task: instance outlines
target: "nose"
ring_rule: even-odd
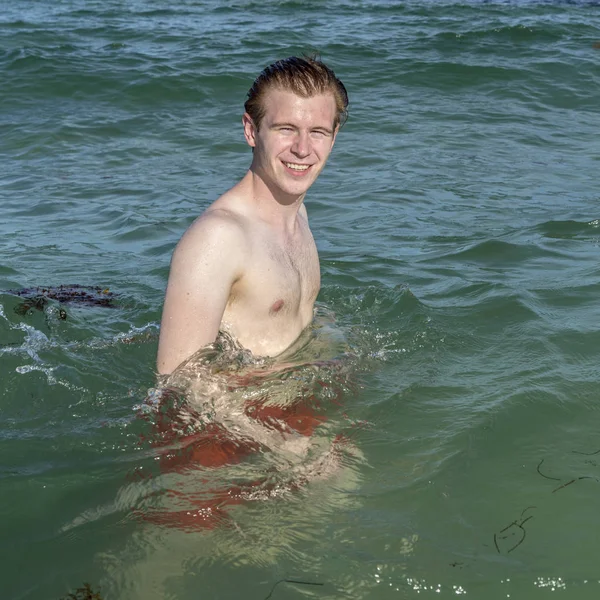
[[[295,155],[301,158],[307,157],[310,154],[311,150],[310,138],[307,132],[299,132],[295,137],[291,150]]]

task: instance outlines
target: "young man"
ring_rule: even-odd
[[[320,287],[319,261],[303,202],[306,193],[325,165],[339,129],[347,114],[348,97],[343,84],[323,62],[309,58],[290,57],[270,65],[259,75],[249,92],[242,121],[246,140],[252,149],[253,159],[249,170],[241,181],[215,201],[186,231],[173,253],[161,324],[157,363],[158,373],[168,374],[202,347],[215,341],[219,331],[225,331],[257,356],[275,356],[287,348],[312,321],[314,304]]]

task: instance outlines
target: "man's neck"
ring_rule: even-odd
[[[266,221],[270,222],[273,226],[290,231],[294,229],[299,209],[302,206],[305,195],[296,196],[283,193],[280,189],[269,186],[263,178],[251,168],[240,183],[247,193],[253,202],[259,216]]]

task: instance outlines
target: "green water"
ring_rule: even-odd
[[[0,290],[0,579],[1,600],[59,600],[87,582],[106,599],[410,598],[467,595],[472,598],[597,598],[600,591],[598,496],[600,492],[600,301],[600,49],[599,2],[236,1],[188,0],[173,5],[158,1],[20,1],[0,3]],[[244,174],[251,158],[240,128],[243,101],[256,73],[274,59],[317,49],[345,83],[350,96],[350,118],[339,136],[328,166],[306,201],[320,255],[323,280],[315,331],[284,377],[264,380],[266,388],[297,385],[320,400],[326,424],[314,437],[325,445],[340,434],[350,439],[334,474],[279,495],[235,504],[221,525],[189,532],[136,519],[151,491],[161,500],[174,485],[201,493],[205,477],[217,477],[222,487],[273,472],[280,489],[302,464],[287,471],[266,454],[216,473],[159,474],[157,449],[147,441],[152,424],[138,416],[154,378],[159,319],[171,250],[198,213]],[[63,284],[97,285],[116,293],[115,308],[65,304],[67,319],[60,319],[58,302],[19,315],[20,298],[7,290]]]

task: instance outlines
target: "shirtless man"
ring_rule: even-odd
[[[308,58],[291,57],[275,63],[263,70],[249,91],[242,120],[245,138],[254,153],[250,169],[239,183],[220,197],[189,227],[176,247],[172,259],[161,324],[157,362],[158,374],[169,374],[202,347],[215,341],[220,330],[228,333],[256,356],[276,356],[292,344],[312,320],[314,304],[320,288],[320,271],[317,251],[308,223],[304,199],[306,193],[325,165],[339,129],[346,116],[348,98],[344,86],[322,62]]]

